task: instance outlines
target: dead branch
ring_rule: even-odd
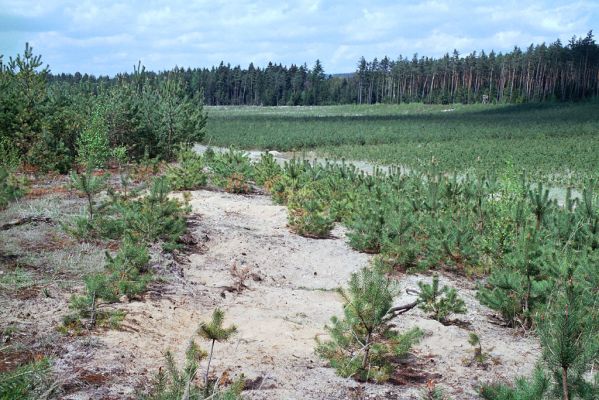
[[[4,224],[0,226],[0,230],[3,231],[8,230],[14,227],[30,223],[44,223],[53,224],[52,219],[48,217],[36,216],[30,216],[18,219],[17,219]]]

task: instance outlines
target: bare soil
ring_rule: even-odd
[[[207,319],[217,305],[226,311],[226,324],[236,324],[240,332],[231,342],[216,344],[211,374],[235,377],[243,374],[254,382],[252,389],[243,393],[249,399],[417,399],[424,384],[417,379],[425,373],[456,399],[477,399],[477,386],[484,382],[508,379],[530,372],[539,356],[537,339],[493,323],[493,312],[475,300],[475,283],[465,278],[443,275],[440,283],[455,286],[468,307],[467,315],[455,316],[457,323],[446,326],[429,318],[416,308],[393,321],[400,330],[419,325],[425,332],[425,337],[415,349],[411,364],[399,367],[396,381],[404,384],[365,384],[341,378],[314,354],[315,337],[325,335],[324,327],[332,315],[341,315],[341,301],[334,288],[345,285],[351,273],[368,264],[371,256],[354,251],[346,244],[344,227],[337,227],[329,239],[311,239],[298,236],[287,229],[285,207],[274,205],[269,197],[261,195],[241,196],[215,191],[192,192],[192,223],[190,234],[198,242],[189,255],[176,257],[153,251],[153,264],[165,280],[153,284],[143,300],[118,304],[127,314],[121,329],[94,332],[80,337],[66,337],[56,333],[55,328],[66,311],[69,294],[80,290],[76,273],[66,268],[52,280],[43,280],[53,267],[35,265],[33,271],[18,267],[31,275],[24,291],[0,285],[0,328],[17,327],[7,341],[28,348],[28,354],[43,353],[52,356],[54,376],[61,382],[63,399],[94,399],[131,398],[146,388],[164,362],[164,352],[169,348],[180,362],[188,342],[194,336],[206,349],[208,345],[195,334],[200,322]],[[15,260],[5,261],[19,252],[14,232],[38,229],[37,239],[28,241],[27,251],[40,251],[35,242],[45,241],[53,253],[70,251],[70,257],[81,257],[75,252],[83,252],[101,267],[101,250],[89,245],[71,242],[58,234],[55,227],[41,225],[36,227],[23,226],[0,233],[0,272],[5,275],[14,272]],[[469,331],[474,331],[480,336],[484,352],[490,353],[486,367],[470,363],[473,351],[468,342]],[[416,288],[420,280],[430,281],[431,276],[403,275],[398,277],[403,288]],[[246,272],[247,278],[241,284],[230,271],[233,265]],[[396,302],[403,304],[413,300],[413,296],[403,294]],[[65,244],[69,249],[57,250],[56,243]],[[74,201],[63,194],[62,202]]]

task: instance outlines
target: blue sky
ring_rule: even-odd
[[[585,1],[378,1],[338,1],[300,0],[288,2],[279,0],[257,1],[241,0],[177,1],[136,0],[119,2],[99,0],[58,1],[0,0],[0,53],[6,57],[21,52],[27,40],[50,66],[53,72],[85,72],[97,74],[112,74],[130,70],[139,59],[148,69],[159,70],[180,66],[213,66],[223,61],[236,65],[246,66],[251,62],[262,67],[270,61],[286,64],[313,64],[316,59],[321,60],[327,73],[352,72],[362,55],[369,59],[386,55],[394,59],[401,54],[411,57],[414,53],[437,57],[456,48],[463,54],[479,49],[502,51],[509,50],[515,45],[525,47],[531,43],[552,42],[558,37],[565,43],[573,34],[584,35],[593,28],[599,36],[599,0]]]

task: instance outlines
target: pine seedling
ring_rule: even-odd
[[[94,217],[94,209],[95,207],[94,196],[104,190],[108,175],[94,175],[92,168],[87,167],[84,173],[77,173],[73,170],[70,176],[71,182],[71,186],[84,194],[87,200],[89,221],[92,221]]]
[[[353,378],[362,381],[373,380],[379,382],[388,380],[394,368],[393,363],[397,358],[405,357],[411,348],[423,336],[418,327],[404,333],[392,331],[388,321],[395,315],[392,307],[394,295],[398,292],[395,284],[378,269],[364,268],[352,275],[347,290],[338,289],[344,301],[344,318],[332,317],[330,325],[325,327],[330,338],[326,341],[317,340],[316,352],[321,357],[327,360],[340,376]],[[401,307],[407,311],[411,307]]]
[[[467,363],[469,366],[473,362],[481,366],[485,366],[486,362],[490,355],[484,352],[483,351],[481,341],[479,336],[474,332],[470,332],[469,335],[468,342],[473,348],[473,356],[472,361]]]
[[[421,392],[419,400],[451,400],[449,396],[446,395],[442,388],[436,386],[434,380],[429,380],[426,385],[426,386]]]
[[[513,386],[502,384],[486,384],[481,387],[481,395],[483,399],[488,400],[540,400],[545,399],[550,387],[551,381],[540,367],[536,367],[532,377],[528,379],[521,377],[516,380]]]
[[[380,251],[384,238],[385,227],[389,212],[386,199],[383,193],[384,188],[379,185],[375,185],[369,193],[363,193],[357,203],[353,214],[348,222],[349,231],[347,234],[350,246],[359,251],[370,253],[377,253]]]
[[[212,389],[196,385],[194,381],[199,370],[200,362],[207,357],[207,353],[200,348],[192,339],[185,352],[185,363],[182,368],[179,368],[176,363],[172,352],[168,351],[165,354],[165,368],[161,368],[152,383],[150,393],[139,395],[140,400],[234,400],[241,399],[241,395],[244,385],[243,375],[224,390],[219,391],[216,387]]]
[[[114,287],[113,291],[119,295],[124,295],[128,297],[136,296],[144,292],[150,279],[151,279],[147,269],[147,265],[150,259],[147,248],[134,242],[131,238],[125,237],[119,250],[113,258],[107,251],[106,255],[107,261],[106,267],[110,274],[109,279],[110,285]]]
[[[199,335],[204,338],[211,341],[211,345],[205,377],[205,387],[208,388],[210,366],[214,350],[214,346],[216,342],[222,342],[226,341],[234,335],[237,331],[237,327],[233,325],[225,328],[223,325],[224,321],[224,313],[220,308],[216,308],[213,313],[210,321],[201,323],[198,332]]]
[[[173,166],[168,168],[167,175],[169,182],[174,190],[192,190],[197,189],[205,185],[207,181],[207,176],[204,172],[204,163],[202,157],[190,148],[182,147],[178,153],[178,166]]]
[[[450,314],[464,314],[466,311],[465,302],[457,295],[457,291],[453,288],[446,286],[439,288],[439,276],[433,276],[432,284],[427,284],[423,282],[418,283],[420,290],[418,299],[420,308],[425,312],[431,314],[434,319],[443,323]]]
[[[272,154],[266,152],[261,154],[260,160],[254,165],[256,183],[259,185],[265,186],[272,182],[274,178],[281,175],[283,171],[281,167],[275,160]]]
[[[593,290],[589,290],[586,286],[575,281],[573,267],[568,267],[562,282],[557,292],[545,311],[538,316],[538,331],[543,351],[543,360],[553,374],[560,397],[564,400],[569,400],[581,395],[581,393],[598,392],[585,380],[585,376],[599,358],[599,342],[597,338],[597,330],[599,326],[599,319],[597,310],[596,295]]]
[[[536,230],[539,231],[541,225],[545,219],[546,215],[552,210],[553,202],[549,198],[549,190],[544,188],[542,183],[540,181],[535,191],[529,189],[528,195],[536,221]]]
[[[128,165],[129,159],[127,152],[127,148],[124,146],[119,146],[114,148],[112,152],[112,156],[117,163],[119,172],[119,176],[121,187],[122,193],[125,199],[129,198],[128,197],[128,189],[131,184],[131,179]]]
[[[83,295],[73,295],[70,301],[69,308],[75,311],[75,314],[67,315],[63,320],[63,325],[64,329],[74,328],[77,330],[82,326],[81,319],[88,319],[88,328],[91,329],[95,327],[98,320],[103,322],[109,318],[110,314],[101,309],[100,301],[103,300],[109,303],[117,301],[118,299],[117,295],[112,291],[111,286],[106,276],[102,274],[95,274],[87,276],[84,280],[85,284],[85,291]]]
[[[6,207],[9,203],[24,195],[23,185],[11,174],[8,171],[4,166],[0,166],[0,210]]]
[[[334,219],[331,214],[329,207],[326,206],[326,202],[321,196],[317,189],[308,186],[292,194],[288,203],[288,224],[293,231],[302,236],[316,238],[324,238],[328,236],[334,225]]]

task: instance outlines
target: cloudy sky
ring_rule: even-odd
[[[123,71],[130,71],[138,59],[152,70],[171,68],[175,66],[210,66],[220,63],[265,65],[270,61],[286,64],[313,64],[316,59],[322,60],[326,73],[352,72],[362,55],[369,59],[386,55],[395,59],[399,54],[439,56],[456,48],[462,53],[483,49],[510,50],[515,44],[524,47],[531,43],[552,42],[559,37],[564,43],[573,35],[585,35],[588,30],[595,29],[599,35],[599,0],[567,1],[532,0],[476,1],[381,1],[269,0],[265,1],[235,0],[176,0],[172,1],[138,0],[125,1],[87,0],[0,0],[0,53],[6,57],[21,52],[27,40],[50,66],[53,72],[85,72],[97,74],[112,74]]]

